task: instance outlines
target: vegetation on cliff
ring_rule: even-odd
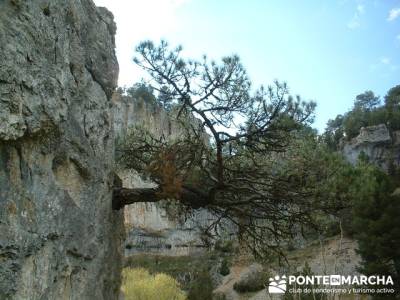
[[[340,141],[344,138],[350,140],[358,135],[362,127],[384,124],[392,131],[400,130],[400,85],[397,85],[389,90],[384,98],[384,103],[382,104],[380,98],[371,91],[365,91],[364,93],[357,95],[352,109],[344,114],[336,116],[335,118],[328,121],[326,129],[323,135],[325,141],[330,148],[334,150],[339,150],[340,146]]]

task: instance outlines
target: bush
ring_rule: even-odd
[[[230,253],[234,252],[234,248],[233,241],[231,240],[218,240],[215,244],[215,250],[224,253]]]
[[[189,290],[188,296],[188,300],[201,300],[212,299],[213,295],[212,294],[214,288],[213,285],[211,277],[208,271],[206,270],[200,270],[198,274],[196,274],[196,276]]]
[[[247,271],[242,274],[237,282],[233,285],[234,290],[240,293],[253,292],[261,290],[265,287],[265,283],[267,282],[267,277],[263,270],[262,266],[258,264],[252,264]]]
[[[155,104],[156,102],[156,98],[154,95],[152,87],[143,83],[136,83],[131,87],[126,90],[127,95],[128,95],[135,99],[141,99],[145,102],[151,104]]]
[[[221,266],[219,272],[221,275],[225,276],[229,274],[230,272],[229,266],[227,258],[224,258],[222,261]]]
[[[182,300],[186,299],[185,293],[181,290],[179,285],[176,280],[169,276],[161,273],[152,275],[145,269],[141,268],[125,268],[122,273],[123,279],[121,291],[124,293],[124,299],[129,300]]]

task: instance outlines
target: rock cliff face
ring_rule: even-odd
[[[117,82],[118,66],[114,51],[114,36],[116,28],[111,14],[103,8],[96,8],[91,0],[61,0],[47,1],[5,0],[0,2],[0,239],[0,299],[117,299],[121,264],[120,244],[123,237],[123,217],[121,212],[112,211],[111,204],[113,178],[112,174],[114,145],[111,96]]]
[[[113,97],[114,125],[116,136],[123,137],[131,127],[139,125],[144,127],[157,137],[163,135],[170,138],[178,137],[182,133],[182,129],[180,128],[178,123],[171,118],[166,111],[154,104],[146,101],[141,98],[139,99],[135,99],[129,96],[122,96],[116,92]]]
[[[400,167],[400,131],[397,131],[390,133],[388,129],[383,123],[379,125],[362,128],[361,127],[360,134],[349,142],[343,144],[342,149],[343,154],[350,163],[355,164],[362,151],[368,156],[369,160],[379,167],[386,171],[388,171],[391,165],[395,167]]]
[[[140,253],[154,253],[166,255],[189,255],[201,252],[205,250],[207,245],[202,234],[203,229],[207,227],[214,220],[213,215],[206,210],[202,209],[195,210],[192,216],[181,222],[173,217],[174,213],[168,213],[165,203],[136,203],[125,207],[125,224],[128,229],[127,238],[125,242],[125,256]],[[143,100],[115,94],[113,98],[116,134],[122,137],[126,134],[130,127],[137,125],[143,126],[156,136],[164,136],[168,138],[173,138],[182,135],[182,129],[176,121],[169,116],[167,112],[154,105]],[[123,182],[123,186],[128,188],[149,187],[153,185],[153,183],[142,180],[138,174],[134,172],[126,170],[119,170],[118,173]]]

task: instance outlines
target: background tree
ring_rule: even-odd
[[[277,82],[266,89],[261,87],[253,92],[250,81],[237,56],[224,57],[219,64],[204,57],[201,61],[181,59],[181,47],[169,51],[166,41],[157,46],[148,41],[140,44],[136,49],[139,55],[134,61],[150,74],[150,87],[176,108],[175,118],[180,121],[184,132],[181,137],[171,140],[156,138],[141,128],[135,128],[119,147],[119,160],[128,168],[133,168],[152,179],[159,187],[144,189],[133,189],[115,188],[114,204],[117,208],[130,203],[157,201],[161,199],[172,199],[189,208],[205,207],[216,215],[216,221],[209,227],[210,231],[217,232],[225,219],[237,226],[241,239],[255,251],[268,248],[277,252],[281,252],[280,241],[294,233],[295,226],[313,225],[313,214],[336,209],[336,204],[320,193],[319,188],[336,168],[332,159],[328,159],[320,148],[315,133],[307,129],[313,118],[315,103],[302,101],[299,96],[292,97],[286,84]]]
[[[335,150],[333,151],[339,150],[338,148],[340,141],[344,136],[343,122],[344,118],[342,115],[337,115],[335,119],[332,119],[328,120],[327,125],[325,131],[323,135],[324,142],[327,144],[330,149]]]
[[[375,96],[372,91],[365,91],[364,93],[357,95],[354,101],[354,105],[352,111],[348,112],[343,120],[343,130],[347,138],[350,139],[358,135],[362,126],[363,127],[374,125],[377,125],[376,122],[384,122],[384,120],[375,120],[378,115],[376,112],[376,107],[380,101],[379,97]]]
[[[369,275],[391,275],[396,285],[398,296],[400,269],[400,222],[398,217],[400,213],[400,196],[393,194],[396,186],[391,178],[385,173],[373,166],[361,161],[355,170],[353,187],[354,191],[353,196],[353,221],[352,223],[354,235],[358,242],[358,252],[361,256],[362,260],[359,270],[362,274]]]
[[[361,94],[357,95],[354,103],[354,107],[355,109],[359,109],[365,111],[370,111],[380,104],[380,98],[373,93],[372,91],[368,90]]]
[[[390,129],[395,130],[400,130],[400,85],[398,85],[390,89],[385,97],[385,105],[387,112],[388,124]]]
[[[400,85],[398,85],[390,89],[385,97],[385,105],[388,107],[394,108],[395,107],[399,107],[400,105]]]
[[[152,87],[143,82],[141,82],[133,85],[133,86],[126,89],[126,94],[131,97],[137,99],[142,98],[145,102],[149,103],[153,103],[155,104],[157,102],[155,96],[154,96]]]

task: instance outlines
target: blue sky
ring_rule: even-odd
[[[157,42],[163,37],[173,46],[180,44],[184,47],[184,55],[193,58],[200,58],[203,53],[216,60],[225,55],[238,54],[255,86],[262,84],[268,85],[275,79],[287,82],[292,93],[317,102],[316,120],[314,126],[321,131],[325,128],[326,120],[350,109],[356,95],[366,90],[372,90],[383,97],[389,88],[400,83],[400,0],[315,0],[311,1],[267,0],[138,0],[94,0],[97,5],[107,7],[114,13],[118,28],[117,35],[117,54],[120,65],[119,86],[128,86],[140,80],[144,75],[132,62],[135,47],[141,40],[150,39]]]

